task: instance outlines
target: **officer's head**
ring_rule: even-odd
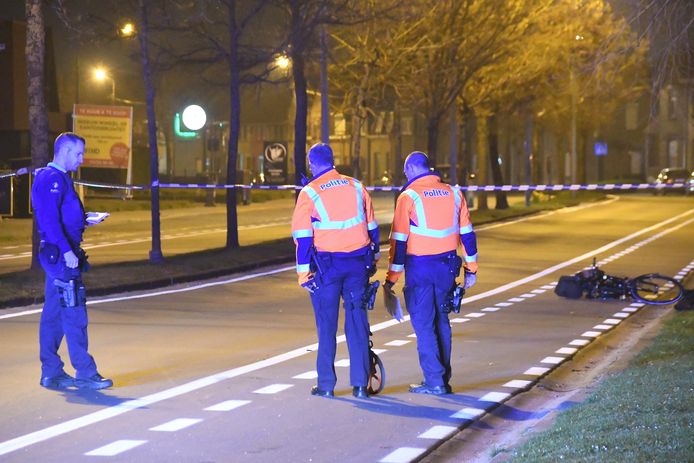
[[[409,181],[416,177],[430,171],[429,157],[424,153],[419,151],[414,151],[406,158],[404,166],[404,172],[408,180]]]
[[[68,171],[76,171],[83,161],[83,157],[85,145],[85,139],[72,132],[64,132],[57,137],[54,144],[54,157],[53,162],[59,165]]]
[[[332,150],[328,144],[322,143],[316,143],[309,150],[308,155],[309,167],[313,175],[320,173],[325,170],[333,167],[334,163],[334,159]]]

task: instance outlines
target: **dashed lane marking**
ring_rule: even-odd
[[[381,463],[407,463],[412,461],[427,450],[424,448],[402,447],[395,450],[380,460],[378,461]]]
[[[384,345],[389,346],[394,346],[396,347],[405,345],[410,343],[412,341],[408,340],[394,340],[384,344]]]
[[[541,376],[548,372],[551,369],[544,367],[532,367],[528,369],[522,374],[526,375],[533,376]]]
[[[146,440],[119,440],[114,442],[93,450],[85,453],[84,455],[89,456],[114,456],[131,449],[146,443]]]
[[[531,384],[532,384],[532,381],[524,380],[512,380],[502,385],[502,387],[512,388],[517,389],[523,389],[527,387]]]
[[[313,370],[303,373],[302,373],[292,377],[294,379],[314,379],[318,377],[317,371]]]
[[[426,431],[418,435],[417,437],[423,439],[442,439],[456,432],[457,432],[458,428],[453,426],[436,425],[430,428]]]
[[[590,341],[589,340],[581,339],[575,339],[570,342],[569,345],[576,346],[584,346],[590,343]]]
[[[150,428],[149,431],[164,432],[175,432],[186,428],[194,425],[203,421],[203,419],[191,418],[178,418],[154,427]]]
[[[243,406],[252,403],[248,400],[228,400],[211,406],[204,409],[206,411],[216,411],[223,412],[230,411]]]
[[[499,403],[509,398],[511,395],[510,393],[498,392],[489,392],[477,400],[483,402],[490,402]]]
[[[349,367],[350,365],[350,360],[348,359],[342,359],[337,361],[333,364],[337,367]]]
[[[290,388],[294,386],[293,384],[273,384],[256,390],[252,393],[261,394],[275,394]]]

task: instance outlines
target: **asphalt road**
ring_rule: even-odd
[[[103,392],[49,391],[38,387],[37,328],[40,306],[10,309],[0,314],[0,406],[0,461],[219,462],[344,462],[402,462],[415,460],[485,412],[527,387],[586,344],[610,329],[625,329],[618,324],[637,310],[662,310],[628,302],[569,301],[556,298],[551,287],[561,274],[570,274],[589,264],[595,255],[608,273],[633,276],[651,271],[674,275],[694,265],[694,203],[687,198],[626,197],[520,220],[478,228],[480,259],[479,281],[466,298],[460,314],[451,317],[454,334],[452,396],[432,397],[409,394],[406,385],[421,381],[411,324],[389,321],[379,300],[371,317],[374,343],[386,366],[386,388],[380,395],[366,400],[351,397],[344,341],[339,344],[337,362],[338,383],[335,400],[313,397],[307,392],[314,383],[315,331],[308,298],[296,285],[293,266],[149,293],[131,293],[90,302],[90,346],[102,373],[114,379],[116,387]],[[517,410],[520,421],[532,411]]]

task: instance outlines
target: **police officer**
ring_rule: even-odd
[[[317,383],[311,390],[312,395],[333,397],[336,380],[334,364],[336,352],[336,334],[338,321],[340,298],[344,300],[345,316],[344,327],[350,358],[350,380],[355,398],[366,398],[369,369],[369,328],[367,312],[363,299],[369,277],[375,270],[375,263],[379,256],[378,226],[376,221],[370,196],[360,182],[353,178],[339,174],[333,166],[334,161],[332,150],[327,144],[320,143],[311,147],[308,153],[309,167],[313,175],[312,180],[300,191],[292,218],[292,235],[296,245],[296,254],[298,281],[310,294],[318,332]]]
[[[456,286],[455,279],[459,273],[462,262],[455,252],[462,241],[467,281],[465,287],[473,285],[477,266],[477,244],[464,197],[459,191],[446,184],[430,169],[429,160],[426,154],[415,151],[408,156],[403,167],[408,182],[403,188],[397,200],[390,238],[389,267],[383,289],[393,295],[393,287],[404,270],[405,274],[404,294],[406,306],[416,335],[419,361],[424,377],[424,382],[410,386],[409,392],[438,395],[450,393],[451,366],[450,361],[452,335],[448,316],[451,292]]]
[[[88,217],[76,192],[69,172],[76,171],[83,161],[85,139],[73,133],[67,132],[59,135],[54,144],[54,158],[47,166],[37,171],[32,190],[32,200],[41,240],[39,251],[39,260],[46,274],[45,301],[40,321],[39,333],[42,370],[40,385],[47,388],[65,388],[76,386],[80,388],[99,389],[110,387],[113,383],[99,374],[94,360],[88,351],[86,299],[80,273],[87,268],[86,256],[79,246]],[[64,336],[66,339],[71,362],[76,372],[76,378],[71,377],[63,370],[64,364],[57,352]],[[101,221],[90,217],[90,225]]]

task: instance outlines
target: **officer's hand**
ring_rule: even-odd
[[[312,278],[301,284],[302,288],[306,289],[309,294],[314,294],[316,290],[320,289],[319,288],[317,283],[314,278]]]
[[[394,296],[395,294],[394,290],[393,289],[394,283],[388,280],[385,280],[383,284],[384,292],[388,294],[390,296]]]
[[[473,286],[476,282],[476,273],[471,272],[466,269],[465,268],[464,275],[464,284],[462,288],[467,289]]]
[[[64,257],[66,264],[67,267],[72,269],[77,267],[79,263],[79,260],[75,254],[72,250],[71,250],[64,253]]]
[[[478,265],[477,262],[465,262],[464,265],[465,271],[473,273],[477,273],[478,269]]]

